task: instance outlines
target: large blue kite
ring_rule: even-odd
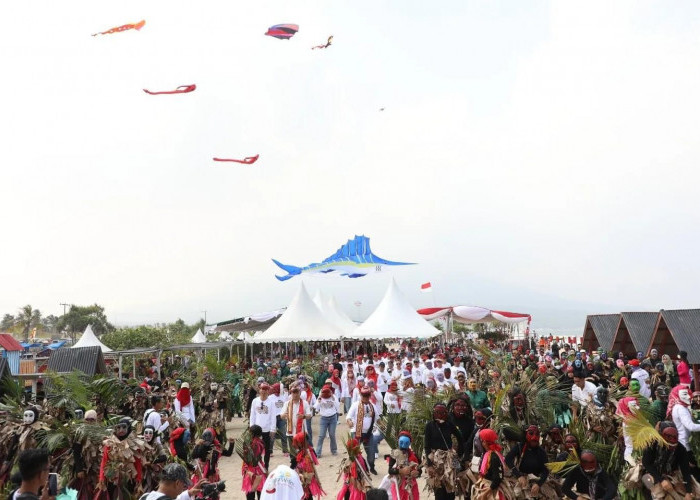
[[[282,276],[274,275],[278,280],[285,281],[295,276],[305,273],[321,274],[325,275],[334,274],[351,278],[359,278],[373,272],[380,272],[383,266],[414,265],[413,263],[389,261],[376,256],[371,252],[369,238],[364,236],[357,236],[350,240],[329,257],[325,259],[320,263],[313,263],[303,267],[299,267],[283,264],[276,260],[272,259],[275,264],[289,274]]]

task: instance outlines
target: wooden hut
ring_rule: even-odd
[[[584,330],[582,344],[583,348],[589,351],[599,349],[606,351],[610,351],[612,347],[615,334],[620,321],[620,313],[615,314],[607,314],[591,315],[587,316]]]

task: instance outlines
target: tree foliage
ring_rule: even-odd
[[[141,325],[143,326],[119,328],[106,334],[101,337],[101,341],[109,347],[115,350],[124,350],[137,348],[158,347],[163,347],[188,343],[200,325],[200,322],[188,326],[183,320],[179,319],[175,322],[167,325],[149,326]]]
[[[21,329],[22,336],[26,342],[29,338],[29,331],[41,324],[41,314],[38,309],[34,309],[29,304],[19,309],[18,313],[15,319],[15,326]]]
[[[114,326],[108,322],[107,317],[104,311],[104,307],[97,304],[87,306],[82,306],[72,305],[67,313],[59,318],[55,327],[61,331],[65,330],[72,334],[83,332],[89,324],[94,332],[98,336],[114,330]]]

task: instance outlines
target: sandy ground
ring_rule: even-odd
[[[346,439],[349,430],[345,422],[344,415],[341,415],[336,431],[336,435],[338,446],[338,455],[333,456],[330,451],[330,441],[327,435],[324,442],[320,464],[317,468],[322,486],[329,496],[325,498],[335,498],[341,486],[340,482],[336,482],[340,463],[347,453],[341,439]],[[246,498],[241,490],[241,459],[235,453],[230,457],[222,457],[220,461],[220,474],[222,479],[226,480],[226,490],[221,496],[221,500],[230,500]],[[388,468],[388,464],[382,457],[390,452],[390,448],[383,440],[379,447],[379,459],[376,460],[375,467],[379,475],[371,476],[375,487],[379,485]],[[235,418],[227,424],[227,434],[231,437],[238,437],[247,426],[247,419]],[[273,470],[279,464],[289,465],[289,458],[284,456],[280,447],[280,443],[277,439],[270,462],[270,469]],[[312,421],[314,441],[316,447],[319,431],[320,416],[315,416]],[[421,490],[421,498],[428,498],[428,492],[423,490],[426,481],[419,477],[419,486]]]

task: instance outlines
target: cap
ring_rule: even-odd
[[[260,383],[260,390],[270,390],[270,385],[266,383],[262,383],[261,385]]]
[[[184,382],[181,384],[181,388],[185,388],[189,389],[190,387],[189,383],[188,382]]]
[[[634,366],[640,366],[640,361],[637,359],[633,359],[629,361],[629,365]]]
[[[84,417],[85,420],[89,420],[93,419],[96,420],[97,418],[97,414],[95,410],[92,409],[85,412]]]
[[[189,488],[192,484],[188,476],[186,468],[182,465],[176,463],[172,463],[165,466],[161,474],[161,480],[166,481],[181,481]]]

